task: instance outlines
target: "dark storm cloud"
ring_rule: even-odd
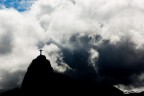
[[[128,81],[127,80],[130,79],[133,74],[141,74],[143,72],[144,68],[143,63],[144,65],[144,59],[143,61],[144,55],[144,54],[143,50],[136,50],[135,48],[135,44],[134,44],[128,40],[123,40],[114,45],[109,43],[109,41],[104,41],[102,45],[97,48],[99,49],[97,49],[100,55],[98,62],[99,72],[100,75],[105,76],[108,78],[112,78],[115,79],[116,82],[114,83],[130,83],[130,81]],[[127,81],[128,82],[123,81],[125,80]]]
[[[64,48],[60,46],[59,46],[63,55],[63,62],[64,62],[70,66],[74,71],[68,74],[72,74],[80,78],[89,78],[93,79],[97,78],[98,75],[100,79],[111,80],[113,80],[108,82],[115,84],[120,83],[127,84],[131,84],[133,81],[131,76],[135,75],[133,74],[137,74],[137,75],[142,73],[144,69],[144,65],[143,67],[144,62],[143,57],[144,59],[144,54],[143,49],[135,49],[136,45],[127,38],[124,38],[120,41],[115,44],[110,43],[110,41],[108,40],[104,40],[98,35],[93,35],[93,39],[90,35],[86,34],[82,36],[79,35],[81,34],[75,34],[70,37],[69,43],[74,46],[75,46],[74,50],[70,50],[69,48]],[[97,70],[95,70],[94,66],[91,66],[89,59],[90,55],[89,52],[91,48],[96,49],[99,54],[98,61],[95,61],[95,64],[97,68]],[[93,45],[100,42],[102,42],[101,44],[95,45]]]
[[[93,43],[94,39],[97,43],[101,37],[97,35],[93,37],[95,37],[96,38],[92,38],[90,34],[86,34],[82,36],[80,35],[82,34],[75,34],[71,36],[69,42],[73,47],[74,45],[74,50],[71,50],[66,48],[62,48],[63,58],[64,62],[68,64],[73,70],[74,68],[74,72],[73,75],[75,75],[77,77],[83,79],[81,78],[90,79],[96,79],[97,77],[97,73],[95,66],[92,66],[92,64],[89,59],[90,55],[90,50],[94,47]],[[96,65],[96,62],[98,61],[94,61],[94,65]],[[96,58],[98,57],[93,57]]]

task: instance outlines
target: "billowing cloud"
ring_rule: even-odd
[[[57,71],[64,72],[69,75],[79,78],[91,79],[95,79],[99,78],[99,80],[106,81],[113,84],[125,84],[117,88],[125,88],[124,85],[129,86],[134,86],[130,88],[135,88],[142,87],[143,78],[144,62],[144,54],[143,50],[144,44],[144,24],[143,26],[144,19],[143,6],[144,2],[141,0],[76,0],[39,0],[32,5],[29,10],[21,13],[12,8],[8,9],[4,7],[0,12],[0,62],[1,60],[0,69],[0,84],[2,89],[5,83],[9,89],[11,83],[14,87],[20,82],[24,75],[18,75],[9,79],[9,81],[5,81],[4,79],[9,77],[9,74],[14,76],[16,72],[20,72],[23,74],[30,63],[38,54],[38,48],[43,48],[44,53],[51,62],[53,68]],[[136,80],[135,77],[139,77]]]
[[[34,47],[38,44],[36,43],[42,39],[41,33],[39,32],[43,32],[43,30],[39,25],[37,22],[37,20],[30,18],[24,15],[13,9],[3,9],[5,10],[0,10],[1,15],[0,18],[0,46],[0,59],[1,63],[0,66],[1,66],[0,70],[0,75],[2,79],[5,79],[9,77],[8,74],[9,75],[16,71],[19,71],[26,70],[27,65],[31,62],[32,59],[38,55],[37,51],[37,47]],[[10,83],[5,80],[0,81],[0,82],[4,83],[5,82]],[[7,76],[2,75],[5,74],[6,71],[8,75],[5,75]],[[18,78],[17,76],[11,76],[13,79],[13,77],[17,77]],[[28,23],[27,22],[27,21],[32,21]],[[34,28],[36,27],[37,29]],[[15,83],[17,83],[16,81]],[[12,85],[11,87],[13,87]]]

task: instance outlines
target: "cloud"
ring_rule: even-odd
[[[13,86],[17,86],[17,82],[20,82],[18,75],[15,78],[13,73],[20,72],[25,72],[32,59],[33,59],[39,54],[37,49],[43,47],[44,53],[51,62],[53,68],[57,71],[73,76],[77,78],[94,79],[100,78],[98,80],[106,81],[113,84],[124,84],[127,86],[134,86],[131,88],[142,87],[142,81],[144,66],[143,68],[144,59],[143,61],[144,54],[143,50],[144,42],[144,33],[143,35],[144,28],[143,24],[144,20],[143,5],[144,2],[141,0],[120,0],[122,1],[114,0],[73,0],[39,0],[34,3],[29,10],[21,13],[11,8],[5,8],[0,11],[0,46],[0,62],[1,60],[0,69],[0,78],[1,88],[9,88],[11,83]],[[12,76],[7,82],[2,79],[8,78],[10,74]],[[135,77],[140,77],[136,80]],[[6,87],[3,86],[6,84]]]
[[[39,25],[36,20],[33,19],[25,16],[25,15],[20,13],[17,11],[13,9],[3,9],[5,10],[0,10],[1,15],[0,18],[0,39],[0,45],[1,43],[0,50],[0,60],[1,62],[0,67],[1,65],[0,71],[1,69],[0,74],[1,78],[4,79],[8,78],[11,73],[21,71],[27,70],[26,69],[31,60],[38,55],[37,51],[37,47],[35,47],[35,46],[39,40],[40,42],[41,37],[41,33],[39,32],[43,32],[43,30]],[[13,82],[12,82],[4,80],[0,82],[5,84],[8,83],[8,84],[9,85],[9,83],[15,83]],[[17,76],[13,76],[13,74],[12,74],[11,79],[13,79]],[[6,71],[8,75],[5,76],[1,74],[5,74]],[[8,87],[14,87],[12,86],[7,86]],[[28,23],[27,21],[32,21]],[[17,82],[18,81],[14,82],[17,83]],[[36,27],[37,29],[34,28]],[[0,84],[2,85],[4,84]],[[2,87],[4,86],[0,86]]]

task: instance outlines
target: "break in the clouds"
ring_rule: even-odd
[[[23,11],[28,10],[35,1],[38,1],[36,0],[0,0],[0,9],[7,8],[15,8],[17,10],[22,12]]]
[[[11,8],[6,8],[4,4],[3,7],[0,11],[0,73],[0,88],[7,88],[14,87],[20,84],[23,77],[23,75],[31,61],[33,59],[39,54],[38,51],[39,48],[43,48],[44,53],[51,62],[53,68],[57,71],[66,73],[77,78],[96,79],[108,82],[112,84],[124,84],[116,86],[121,89],[126,89],[122,86],[133,86],[131,87],[126,87],[130,90],[141,88],[144,86],[144,78],[143,74],[144,66],[144,51],[144,26],[143,21],[144,13],[143,0],[37,0],[28,10],[21,13],[15,9]]]

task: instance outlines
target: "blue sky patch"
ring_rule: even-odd
[[[19,11],[22,12],[29,9],[31,6],[36,0],[0,0],[0,9],[5,8],[3,7],[10,8],[12,7]]]

